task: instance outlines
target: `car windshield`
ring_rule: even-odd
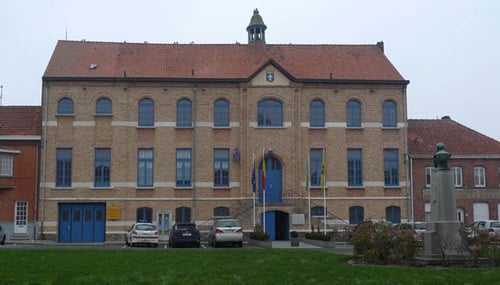
[[[233,220],[229,220],[231,221],[220,221],[219,223],[219,227],[240,227],[239,221]]]
[[[136,225],[136,230],[149,231],[153,231],[155,230],[155,226],[154,225],[140,224],[141,225]]]

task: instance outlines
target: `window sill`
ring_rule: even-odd
[[[111,190],[115,188],[112,186],[93,186],[95,187],[91,187],[88,189],[93,190]]]
[[[363,127],[346,127],[347,130],[363,130]]]
[[[399,185],[396,185],[392,186],[384,186],[384,189],[401,189],[401,186]]]
[[[175,126],[175,129],[194,129],[194,127],[192,126]]]
[[[54,190],[74,190],[75,188],[71,186],[56,186],[50,189]]]
[[[137,129],[155,129],[155,126],[137,126]]]
[[[212,189],[215,190],[231,190],[231,187],[229,186],[213,186]]]
[[[382,127],[382,130],[399,130],[400,128],[396,126],[392,127]]]
[[[318,127],[311,127],[310,125],[309,129],[312,130],[325,130],[328,129],[324,126]]]
[[[358,185],[360,186],[347,186],[346,188],[349,190],[354,190],[358,189],[361,190],[365,190],[365,187],[362,185]]]
[[[284,126],[256,126],[257,129],[286,129],[286,127]]]
[[[175,186],[174,189],[175,190],[192,190],[193,188],[192,186],[184,187]]]
[[[136,189],[137,190],[155,190],[155,187],[153,186],[147,186],[141,187],[137,186]]]
[[[229,130],[232,128],[229,126],[214,126],[211,128],[215,129],[220,130]]]
[[[94,114],[95,117],[113,117],[113,114],[96,114],[98,113]]]
[[[59,117],[75,117],[75,114],[73,113],[69,114],[57,114],[54,116]]]

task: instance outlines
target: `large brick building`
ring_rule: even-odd
[[[64,242],[99,241],[119,236],[135,221],[150,221],[165,226],[165,216],[174,221],[195,220],[202,228],[214,218],[227,216],[238,217],[249,231],[255,222],[264,223],[272,239],[287,239],[290,229],[308,229],[310,221],[321,226],[326,213],[328,228],[341,224],[355,224],[366,219],[385,219],[397,222],[408,219],[408,192],[405,160],[406,146],[406,88],[409,82],[402,77],[384,54],[383,42],[370,45],[315,45],[267,44],[265,36],[266,27],[257,10],[247,28],[248,44],[168,44],[59,41],[43,76],[43,128],[42,223],[40,233],[46,238]],[[252,176],[254,156],[256,168],[256,202],[254,207]],[[262,160],[266,166],[265,203],[262,194]],[[319,179],[324,168],[325,184]],[[307,164],[311,173],[306,181]],[[310,198],[306,190],[310,183]],[[323,196],[322,184],[327,190]]]
[[[431,120],[408,120],[408,146],[410,157],[411,182],[410,186],[413,198],[411,211],[415,221],[427,221],[430,216],[430,198],[431,170],[434,166],[433,155],[436,151],[436,144],[440,142],[444,143],[447,151],[452,155],[449,162],[449,167],[453,170],[457,204],[457,220],[469,224],[477,220],[486,219],[500,220],[500,142],[479,133],[453,120],[448,115],[441,119]]]
[[[7,234],[7,240],[26,239],[34,239],[38,220],[37,213],[38,209],[39,167],[41,152],[41,106],[0,106],[0,223]]]

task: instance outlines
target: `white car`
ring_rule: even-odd
[[[474,222],[471,227],[480,231],[486,231],[492,237],[500,235],[500,221],[496,220],[480,220]]]
[[[223,244],[231,244],[242,248],[243,240],[243,229],[237,219],[222,219],[220,220],[216,220],[213,225],[210,229],[208,236],[208,243],[214,247]]]
[[[159,234],[155,225],[151,223],[136,223],[129,229],[126,235],[126,244],[132,246],[132,247],[136,244],[145,244],[156,247],[158,246]]]

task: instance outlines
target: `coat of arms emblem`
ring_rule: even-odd
[[[269,82],[273,82],[274,80],[274,71],[267,71],[266,74],[266,81]]]

